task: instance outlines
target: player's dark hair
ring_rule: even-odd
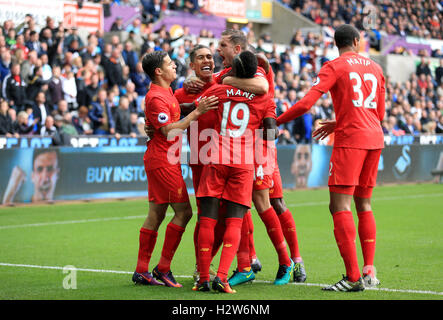
[[[240,45],[242,50],[246,50],[248,46],[248,42],[246,37],[244,33],[240,30],[228,29],[224,31],[223,31],[221,35],[224,36],[228,36],[231,43],[235,45]]]
[[[190,61],[193,62],[194,62],[196,55],[197,51],[204,48],[210,50],[210,48],[208,46],[199,44],[195,46],[191,51],[189,55]]]
[[[257,70],[258,61],[255,54],[249,51],[244,51],[234,57],[232,65],[232,68],[238,78],[253,78]]]
[[[155,72],[156,68],[161,68],[164,59],[167,55],[167,53],[168,52],[159,50],[147,54],[143,56],[142,61],[142,67],[145,73],[150,77],[151,81],[155,80]]]
[[[344,24],[337,28],[334,35],[334,38],[336,45],[339,49],[345,47],[354,45],[353,44],[354,39],[360,39],[360,35],[358,30],[354,27],[348,24]]]

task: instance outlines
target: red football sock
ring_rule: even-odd
[[[139,248],[137,264],[135,272],[139,273],[143,273],[149,271],[149,264],[151,256],[155,246],[158,232],[148,229],[142,227],[140,230],[139,241]]]
[[[359,221],[358,224],[358,232],[362,249],[363,256],[364,260],[364,266],[373,266],[374,262],[375,251],[376,245],[376,225],[374,216],[372,211],[365,211],[357,213]]]
[[[334,233],[337,244],[341,255],[344,261],[347,276],[349,281],[354,282],[360,278],[360,274],[357,257],[355,241],[356,237],[356,230],[352,213],[351,211],[342,211],[332,214],[334,225]]]
[[[223,282],[227,282],[227,278],[230,267],[234,259],[238,249],[240,241],[243,218],[225,218],[226,228],[225,233],[223,239],[223,248],[221,254],[219,266],[218,270],[217,275],[221,280]]]
[[[193,238],[194,246],[195,255],[197,268],[198,270],[198,241],[199,223],[197,219],[197,221],[194,230]]]
[[[291,257],[294,262],[301,262],[301,257],[298,244],[296,228],[295,222],[291,212],[287,209],[286,211],[278,216],[284,236],[288,244],[291,253]]]
[[[256,253],[255,247],[253,234],[254,232],[254,226],[252,218],[252,214],[250,210],[249,209],[247,213],[244,218],[245,219],[247,219],[249,228],[248,236],[249,238],[249,257],[250,261],[257,258]]]
[[[247,219],[248,213],[250,216],[250,212],[248,210],[248,212],[243,219],[242,227],[241,232],[241,237],[237,254],[237,261],[238,271],[242,271],[247,268],[250,268],[250,261],[251,263],[249,252],[249,229],[250,231],[249,223],[249,219]]]
[[[258,215],[264,223],[266,227],[268,235],[270,238],[277,252],[280,265],[285,265],[290,266],[291,264],[286,248],[286,244],[280,222],[275,211],[273,207],[271,207]]]
[[[158,266],[158,270],[163,273],[170,271],[171,262],[176,251],[180,243],[185,228],[172,223],[168,223],[165,234],[165,238],[162,251],[160,260]]]
[[[209,281],[210,277],[209,274],[209,270],[212,259],[212,248],[214,240],[214,230],[217,220],[211,218],[205,217],[200,217],[199,225],[198,244],[198,269],[200,273],[200,282]]]
[[[225,202],[221,201],[220,204],[217,224],[216,224],[214,232],[214,241],[212,251],[212,258],[213,256],[214,258],[217,253],[223,242],[223,238],[226,226],[225,225],[225,217],[227,208]]]

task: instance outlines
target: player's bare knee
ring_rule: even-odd
[[[265,211],[271,207],[271,204],[269,198],[269,193],[265,191],[268,191],[266,190],[259,190],[253,192],[252,200],[257,211],[260,213]]]
[[[277,215],[284,214],[282,213],[286,212],[287,208],[283,198],[272,198],[274,199],[270,199],[271,206],[273,207],[277,214]]]
[[[354,197],[354,201],[357,212],[361,212],[372,211],[371,203],[371,199],[370,198],[366,198]]]

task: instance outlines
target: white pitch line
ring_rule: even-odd
[[[81,223],[98,222],[114,221],[123,220],[130,220],[135,219],[146,218],[146,215],[140,215],[138,216],[115,217],[103,218],[87,219],[77,220],[57,221],[37,223],[30,224],[12,225],[0,226],[0,230],[5,229],[25,228],[28,227],[37,227],[54,225],[75,224]],[[167,213],[166,216],[170,216],[173,214],[171,213]]]
[[[137,216],[115,217],[103,218],[87,219],[77,220],[57,221],[37,223],[16,225],[8,225],[0,226],[0,230],[32,227],[36,227],[56,225],[62,225],[83,223],[96,222],[116,221],[121,220],[127,220],[145,218],[147,215],[141,215]],[[327,205],[330,202],[326,201],[320,201],[316,202],[294,203],[286,203],[292,207],[319,206]],[[408,195],[407,198],[418,198],[439,197],[443,196],[443,193],[436,193],[432,194],[428,194]],[[405,198],[405,196],[394,196],[392,197],[376,198],[372,201],[381,201],[400,200]],[[170,211],[167,215],[168,216],[174,215]]]
[[[443,193],[434,193],[430,194],[427,194],[409,195],[385,197],[376,198],[372,198],[372,202],[383,201],[402,200],[406,198],[414,198],[416,199],[421,198],[425,198],[442,197]],[[288,202],[289,205],[293,207],[315,206],[328,205],[330,201],[318,201],[316,202],[302,202],[300,203]]]
[[[0,266],[9,267],[33,268],[42,269],[59,270],[78,271],[89,272],[102,273],[125,274],[133,274],[133,272],[127,271],[110,270],[98,269],[76,268],[55,266],[45,266],[22,264],[0,263]],[[397,289],[381,288],[366,288],[365,290],[390,292],[420,294],[439,295],[443,296],[443,292],[420,290]],[[323,287],[327,286],[326,284],[306,283],[288,283],[291,285],[304,286],[308,286]],[[176,278],[192,278],[192,276],[186,275],[175,275]],[[254,280],[254,282],[261,283],[272,283],[272,281],[260,280]]]

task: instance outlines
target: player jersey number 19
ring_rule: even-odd
[[[363,74],[363,81],[367,82],[368,80],[372,84],[370,93],[363,102],[363,93],[361,89],[362,84],[362,80],[360,75],[356,72],[350,72],[349,77],[351,81],[354,79],[356,80],[356,84],[353,87],[354,92],[357,93],[358,97],[357,99],[352,101],[355,107],[362,107],[370,109],[377,109],[377,102],[373,101],[376,95],[377,83],[377,78],[371,73],[367,73]]]
[[[247,104],[243,103],[238,103],[234,105],[231,110],[231,101],[223,103],[223,109],[220,135],[225,136],[227,132],[228,118],[229,118],[231,123],[235,126],[239,127],[237,130],[229,129],[229,136],[233,138],[239,137],[243,135],[247,127],[249,122],[250,112]],[[240,109],[243,113],[243,117],[239,119],[239,113]]]

